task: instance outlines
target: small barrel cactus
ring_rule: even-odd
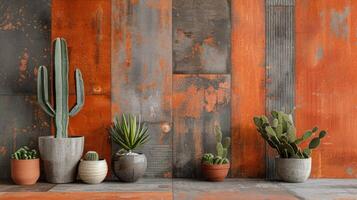
[[[229,163],[229,159],[227,157],[228,153],[228,149],[230,145],[231,141],[230,137],[225,137],[222,142],[222,132],[220,126],[216,126],[215,128],[216,140],[216,151],[217,155],[216,156],[211,153],[207,153],[202,156],[202,163],[207,164],[227,164]]]
[[[99,156],[97,152],[93,151],[89,151],[85,154],[84,159],[84,160],[89,161],[97,161],[99,160]]]
[[[25,146],[24,146],[20,148],[12,154],[12,159],[20,160],[24,160],[35,159],[39,158],[37,151],[34,149],[30,149],[29,147]]]

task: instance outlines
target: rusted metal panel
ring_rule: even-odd
[[[203,153],[208,152],[216,153],[215,148],[216,141],[215,139],[214,126],[220,123],[224,136],[230,136],[230,75],[182,75],[174,75],[173,80],[173,120],[174,124],[173,149],[174,160],[173,161],[173,168],[174,177],[195,177],[199,176],[200,170],[200,160]]]
[[[296,115],[296,123],[300,134],[305,130],[317,125],[321,128],[329,130],[328,136],[322,140],[319,148],[312,153],[313,162],[312,177],[336,177],[353,178],[357,177],[357,139],[354,131],[357,127],[356,93],[357,79],[356,65],[357,63],[357,37],[357,13],[353,11],[357,10],[357,2],[348,0],[316,0],[312,1],[306,0],[298,0],[296,6]]]
[[[48,65],[50,62],[50,41],[50,0],[40,0],[31,2],[24,0],[11,1],[9,0],[2,0],[0,3],[0,42],[1,48],[0,61],[0,95],[9,94],[23,94],[30,95],[36,93],[36,85],[37,67],[40,65]]]
[[[24,145],[37,149],[38,138],[39,136],[48,135],[50,132],[50,121],[48,117],[37,104],[36,96],[14,96],[0,95],[0,127],[1,131],[0,136],[0,179],[10,179],[10,158],[12,153],[18,148]]]
[[[101,157],[105,158],[110,166],[111,156],[111,151],[110,142],[108,136],[107,128],[111,122],[111,106],[110,55],[111,13],[111,2],[106,0],[97,0],[93,1],[81,0],[71,1],[73,0],[52,0],[52,30],[51,28],[52,39],[59,37],[63,37],[68,41],[70,72],[74,72],[75,67],[81,69],[85,85],[86,99],[84,106],[81,112],[70,120],[69,127],[69,135],[81,135],[85,136],[85,150],[94,150],[98,152]],[[69,81],[70,87],[70,105],[74,104],[75,96],[75,85],[73,77],[74,73],[70,73]]]
[[[171,174],[171,164],[168,166],[162,166],[158,163],[171,163],[172,155],[171,140],[172,134],[164,136],[158,125],[165,122],[171,124],[172,63],[172,4],[171,0],[112,0],[112,60],[111,64],[112,96],[112,111],[113,115],[117,113],[127,113],[140,114],[148,124],[152,138],[151,143],[146,146],[149,152],[146,155],[149,161],[148,176],[157,176],[162,177]],[[112,144],[112,152],[118,151],[118,146]],[[154,152],[156,149],[160,149],[160,153]]]
[[[265,27],[264,0],[232,0],[232,71],[232,112],[231,110],[232,124],[231,128],[232,134],[232,153],[231,172],[234,177],[264,177],[265,171],[265,144],[262,138],[258,134],[252,120],[255,115],[260,115],[265,113]]]
[[[294,6],[287,6],[281,3],[287,3],[290,1],[283,1],[274,3],[278,3],[266,7],[266,87],[266,112],[269,113],[273,110],[278,110],[292,113],[294,108],[295,88],[295,34],[294,30],[295,26],[295,19]],[[276,179],[277,177],[275,173],[275,162],[276,152],[267,144],[266,155],[266,173],[268,179]]]
[[[186,73],[190,74],[195,73],[230,73],[230,67],[230,0],[173,0],[173,49],[174,73]]]
[[[78,67],[82,72],[84,80],[86,95],[110,95],[111,91],[110,83],[110,50],[111,10],[111,3],[107,0],[97,0],[93,1],[83,0],[52,0],[52,27],[51,31],[52,39],[58,37],[62,37],[66,39],[68,44],[69,53],[70,71],[69,84],[74,86],[74,69]],[[75,87],[70,87],[70,93],[75,95]]]

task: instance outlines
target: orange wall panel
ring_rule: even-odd
[[[326,177],[353,178],[357,177],[357,135],[354,133],[357,128],[357,70],[356,66],[357,62],[357,2],[349,0],[300,0],[296,2],[296,124],[300,133],[317,125],[323,129],[327,129],[329,133],[323,140],[319,148],[313,152],[313,164],[312,177]]]
[[[111,1],[103,0],[87,1],[89,0],[52,0],[52,27],[51,31],[52,39],[58,37],[62,37],[67,40],[69,52],[70,76],[69,84],[70,92],[70,106],[74,104],[75,98],[74,69],[79,68],[82,72],[85,86],[86,98],[84,107],[76,116],[70,119],[69,130],[69,135],[81,135],[85,136],[85,151],[92,150],[96,151],[110,163],[111,149],[108,137],[108,133],[106,129],[111,122],[111,87],[110,64],[111,24]]]
[[[234,177],[264,177],[265,171],[265,145],[264,141],[258,134],[252,121],[254,115],[260,115],[265,113],[265,27],[264,4],[264,0],[232,0],[231,10],[232,16],[232,44],[231,54],[232,60],[232,97],[231,95],[232,107],[231,115],[232,121],[232,166],[231,170]]]

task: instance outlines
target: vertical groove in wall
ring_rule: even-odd
[[[266,7],[266,55],[266,113],[270,115],[271,110],[279,110],[292,113],[294,109],[295,85],[295,69],[294,65],[295,57],[295,37],[294,30],[295,26],[294,23],[295,19],[294,14],[294,6],[291,6],[294,1],[282,1],[274,0],[276,1],[266,0]],[[275,171],[275,165],[274,161],[276,154],[274,150],[272,150],[267,144],[266,155],[266,171],[268,179],[276,179]]]

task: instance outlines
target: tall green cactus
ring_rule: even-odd
[[[66,41],[62,38],[56,38],[53,43],[54,49],[54,87],[55,92],[54,97],[55,108],[53,108],[50,102],[49,95],[49,87],[50,89],[48,74],[46,66],[40,66],[38,71],[37,84],[37,95],[38,101],[40,105],[46,113],[55,119],[55,125],[56,129],[55,138],[64,138],[68,137],[68,124],[69,116],[74,116],[80,111],[84,104],[84,100],[85,96],[84,91],[84,86],[83,82],[82,75],[79,69],[75,69],[76,91],[76,104],[72,107],[70,112],[68,106],[68,73],[69,65]]]
[[[326,131],[322,130],[317,137],[314,137],[310,142],[307,148],[302,150],[297,146],[308,139],[313,136],[314,133],[318,131],[318,127],[314,127],[314,128],[305,132],[301,137],[297,138],[296,133],[296,129],[293,123],[292,116],[284,113],[273,110],[271,114],[273,118],[270,123],[266,116],[260,116],[254,117],[254,122],[260,134],[272,148],[276,149],[279,154],[281,158],[310,158],[312,149],[317,148],[320,143],[320,139],[322,139],[327,133]]]

